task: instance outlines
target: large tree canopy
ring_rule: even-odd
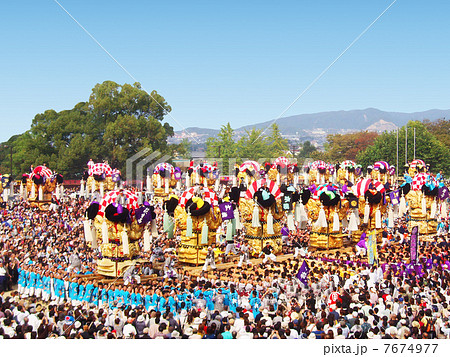
[[[162,153],[169,153],[173,150],[180,151],[180,147],[169,148],[167,138],[173,135],[173,128],[168,124],[162,122],[166,113],[170,112],[171,108],[166,102],[164,98],[154,91],[150,95],[141,88],[140,83],[120,85],[111,81],[106,81],[101,84],[97,84],[93,89],[88,101],[79,103],[72,109],[59,112],[48,110],[43,113],[36,115],[29,130],[13,140],[14,172],[16,176],[27,171],[31,164],[36,165],[46,163],[48,167],[69,177],[79,177],[89,159],[98,160],[108,160],[112,166],[124,170],[126,159],[142,149],[147,148],[158,150]],[[8,158],[3,155],[2,167],[7,167]]]
[[[407,126],[408,128],[408,147],[407,158],[410,163],[414,158],[414,127],[416,130],[416,142],[415,157],[423,160],[430,165],[431,171],[436,173],[440,170],[449,175],[450,171],[450,163],[448,159],[450,155],[450,151],[448,147],[440,141],[431,133],[427,129],[424,123],[417,121],[410,121]],[[357,162],[365,166],[372,164],[378,160],[386,161],[392,165],[396,165],[397,155],[397,131],[386,132],[379,136],[372,145],[368,147],[365,151],[357,155]],[[406,130],[403,126],[399,131],[399,152],[398,156],[399,164],[399,173],[403,173],[403,168],[405,164],[405,144]]]

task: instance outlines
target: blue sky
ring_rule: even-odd
[[[149,91],[157,90],[173,108],[172,114],[184,127],[195,126],[217,128],[229,121],[234,128],[275,118],[326,68],[393,0],[348,1],[143,1],[59,0],[62,5]],[[448,18],[450,3],[441,1],[398,0],[390,9],[285,115],[374,107],[382,110],[412,112],[433,109],[448,109],[450,73],[448,66],[450,54]],[[0,141],[29,129],[33,116],[48,109],[62,110],[72,108],[76,103],[87,100],[95,84],[109,79],[122,84],[134,82],[53,0],[4,1],[0,6],[1,57],[0,118],[2,125]],[[168,121],[177,131],[182,128],[168,117]]]

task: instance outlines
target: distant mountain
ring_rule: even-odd
[[[362,110],[340,111],[325,112],[309,114],[303,114],[282,118],[276,121],[282,134],[294,133],[303,130],[311,130],[320,128],[327,130],[364,130],[381,120],[395,124],[397,126],[403,126],[410,120],[419,120],[428,119],[432,120],[450,116],[450,110],[431,110],[423,112],[412,113],[386,112],[372,108]],[[273,122],[274,120],[256,124],[244,126],[236,130],[246,130],[254,128],[258,129],[265,128]]]
[[[376,131],[380,132],[393,130],[404,125],[410,120],[422,120],[426,119],[433,120],[446,117],[450,117],[450,110],[441,110],[435,109],[422,112],[409,113],[393,112],[387,112],[372,108],[362,110],[336,111],[315,113],[311,114],[303,114],[281,118],[276,121],[282,134],[291,140],[315,140],[320,144],[326,141],[326,135],[337,133],[345,133],[363,130]],[[208,137],[217,135],[220,130],[193,127],[186,130],[200,142],[205,142]],[[265,129],[271,125],[273,120],[250,125],[246,125],[235,129],[237,139],[244,134],[245,130],[258,129]],[[181,131],[176,131],[174,137],[169,140],[172,142],[178,142],[185,138],[192,142],[192,137]]]

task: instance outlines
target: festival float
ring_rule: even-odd
[[[329,183],[320,185],[317,188],[313,186],[311,188],[313,193],[311,198],[307,202],[306,207],[309,217],[313,222],[310,235],[310,246],[315,248],[324,249],[332,249],[341,248],[344,243],[344,236],[342,232],[343,225],[340,222],[346,219],[349,206],[349,202],[341,197],[341,193],[338,186],[334,184]]]
[[[408,173],[411,178],[412,178],[417,174],[421,173],[425,173],[428,171],[428,167],[423,160],[419,159],[415,159],[412,161],[407,165],[408,169]]]
[[[307,181],[311,184],[319,185],[322,184],[329,182],[330,178],[330,173],[328,169],[328,164],[321,160],[317,160],[317,161],[312,162],[309,168],[307,168],[307,172],[309,176]]]
[[[365,224],[370,231],[376,231],[377,242],[381,242],[382,222],[382,217],[386,214],[388,205],[391,199],[386,194],[386,188],[380,181],[368,178],[361,178],[353,187],[353,192],[356,197],[358,197],[358,208],[360,225]],[[360,229],[353,234],[353,242],[358,242],[360,237],[359,236],[362,231]]]
[[[34,168],[30,174],[25,174],[22,176],[21,189],[20,189],[23,194],[23,197],[27,197],[31,207],[36,207],[44,211],[49,209],[52,199],[52,195],[55,194],[57,199],[61,198],[63,191],[63,179],[62,175],[53,172],[45,166],[41,165]]]
[[[261,172],[261,167],[259,163],[255,161],[249,160],[243,162],[240,166],[236,167],[236,173],[237,181],[234,186],[236,186],[239,182],[239,184],[243,183],[246,188],[250,185],[256,180],[260,179],[261,174],[265,174],[265,172]]]
[[[297,186],[299,181],[299,170],[296,164],[290,163],[289,159],[285,157],[278,157],[273,163],[270,168],[267,172],[267,176],[270,180],[274,181],[279,185],[283,184]]]
[[[181,195],[178,204],[174,210],[174,228],[170,229],[180,230],[181,240],[178,252],[178,262],[196,265],[203,264],[206,258],[208,246],[216,242],[216,238],[217,230],[222,222],[221,214],[217,195],[214,191],[207,187],[196,186],[188,189]],[[165,220],[170,219],[170,217],[165,217]]]
[[[9,198],[13,193],[13,189],[12,180],[9,174],[3,174],[5,175],[0,175],[0,203],[6,203],[9,199]],[[22,187],[21,185],[22,189],[23,191],[23,185]]]
[[[384,184],[388,183],[389,185],[393,183],[393,179],[395,174],[395,167],[384,161],[378,161],[373,164],[373,165],[368,167],[368,174],[369,172],[371,178],[379,181],[383,183]]]
[[[99,248],[102,258],[97,261],[97,272],[101,275],[113,277],[120,277],[128,267],[138,261],[141,255],[140,241],[143,239],[143,251],[149,251],[151,238],[149,228],[154,233],[156,229],[154,208],[146,202],[139,208],[138,197],[133,191],[122,189],[109,191],[105,194],[100,202],[93,201],[87,210],[84,225],[85,240],[93,249]]]
[[[361,165],[355,164],[357,163],[351,160],[346,160],[339,164],[336,175],[336,181],[341,184],[343,185],[348,181],[352,183],[353,184],[355,184],[359,177],[361,176],[362,172]]]
[[[147,187],[153,187],[154,195],[156,200],[160,201],[168,197],[171,192],[176,188],[179,190],[181,187],[181,170],[177,167],[175,167],[168,163],[159,163],[154,169],[153,174],[151,178],[151,183],[147,182]]]
[[[425,172],[415,172],[411,185],[411,190],[406,195],[406,200],[408,203],[410,210],[410,216],[408,224],[408,229],[411,230],[416,224],[419,228],[419,234],[432,234],[436,233],[437,226],[438,202],[438,197],[439,191],[438,184],[434,177]]]
[[[282,194],[279,186],[274,181],[267,179],[260,179],[253,182],[248,188],[245,194],[239,201],[239,208],[242,219],[242,223],[245,228],[245,238],[255,254],[259,254],[268,241],[274,249],[274,254],[282,252],[281,231],[281,220],[284,216],[284,212],[282,208]]]
[[[200,163],[193,167],[193,161],[191,161],[190,166],[187,173],[186,182],[186,188],[192,187],[196,185],[202,185],[211,189],[218,190],[219,183],[220,179],[219,174],[219,170],[216,162],[212,165],[206,162]]]
[[[111,191],[118,189],[121,182],[121,175],[120,171],[116,169],[112,169],[110,165],[106,162],[100,163],[94,163],[92,160],[87,163],[88,171],[84,173],[80,188],[80,196],[85,197],[89,195],[94,196],[95,191],[99,193],[100,197],[103,197],[106,192]]]

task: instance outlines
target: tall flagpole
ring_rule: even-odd
[[[408,146],[407,138],[408,140],[408,135],[407,124],[405,127],[405,165],[409,164],[408,163],[407,155],[408,151],[408,147],[407,144]]]
[[[399,157],[399,128],[397,128],[397,145],[396,150],[397,148],[396,155],[396,175],[398,181],[398,173]]]
[[[414,159],[416,159],[416,129],[414,126]]]

